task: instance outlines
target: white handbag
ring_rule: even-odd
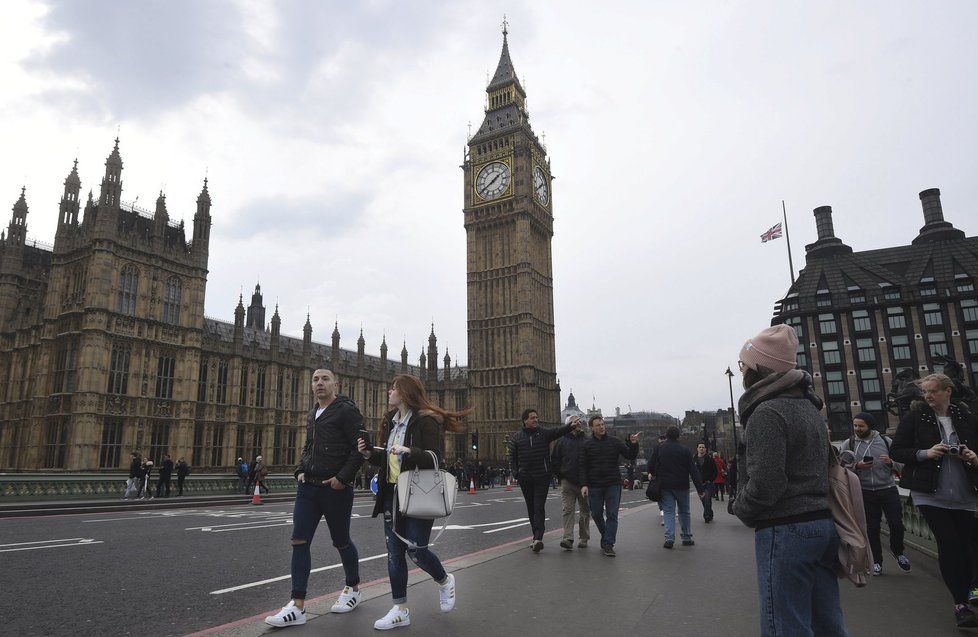
[[[420,546],[398,534],[396,530],[396,514],[414,518],[432,520],[450,516],[453,511],[458,490],[456,477],[439,467],[438,457],[434,452],[427,450],[433,459],[433,469],[422,469],[416,468],[399,474],[396,486],[396,501],[393,508],[392,532],[412,549],[425,548],[434,544],[447,525],[443,524],[437,536],[425,546]]]

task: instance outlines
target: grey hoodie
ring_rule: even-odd
[[[872,431],[869,440],[856,436],[844,442],[841,448],[843,450],[850,450],[854,452],[856,462],[860,462],[866,456],[873,456],[874,464],[869,468],[855,471],[860,480],[861,488],[866,491],[875,491],[895,487],[896,483],[892,472],[894,468],[900,470],[903,464],[895,463],[891,467],[880,461],[881,455],[888,455],[888,448],[886,442],[878,431]]]

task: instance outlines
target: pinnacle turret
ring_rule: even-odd
[[[23,186],[19,197],[12,208],[13,214],[8,229],[7,236],[9,245],[24,245],[26,238],[26,218],[29,211],[26,200],[26,186]]]

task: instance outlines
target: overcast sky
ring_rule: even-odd
[[[939,186],[947,219],[973,237],[978,227],[978,145],[977,2],[634,2],[594,11],[594,2],[169,2],[5,2],[0,41],[0,199],[10,206],[27,185],[29,237],[52,243],[63,180],[77,156],[84,191],[97,188],[118,129],[123,160],[123,199],[151,209],[162,187],[171,217],[190,223],[205,171],[209,175],[213,220],[206,314],[231,321],[239,292],[261,282],[269,312],[278,300],[285,334],[300,335],[308,306],[316,340],[326,342],[337,318],[344,348],[353,349],[361,324],[369,352],[377,353],[384,332],[394,357],[404,338],[415,363],[434,319],[440,349],[466,363],[465,242],[461,169],[468,123],[481,124],[487,78],[499,59],[503,12],[508,16],[511,57],[529,96],[531,125],[545,136],[554,174],[554,272],[558,371],[564,399],[571,388],[584,406],[665,411],[680,417],[685,409],[715,409],[729,404],[725,367],[734,366],[743,340],[769,324],[774,303],[790,285],[784,239],[761,245],[759,235],[781,219],[781,199],[786,201],[796,268],[804,267],[804,245],[816,239],[812,208],[831,204],[837,234],[857,251],[909,243],[923,223],[918,191]]]

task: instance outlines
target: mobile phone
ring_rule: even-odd
[[[870,463],[870,464],[874,463],[874,458],[871,456],[864,456],[863,458],[863,462]]]
[[[371,442],[370,438],[369,433],[366,429],[361,428],[358,432],[358,437],[364,440],[365,445],[369,447],[371,446]]]

